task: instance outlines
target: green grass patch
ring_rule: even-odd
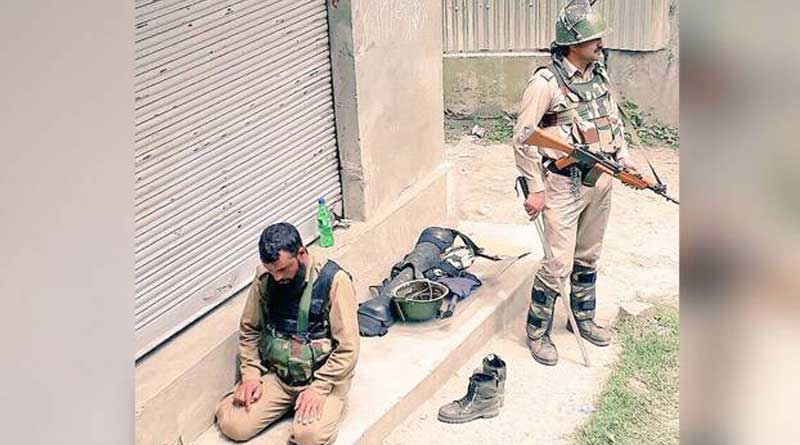
[[[640,444],[645,443],[658,445],[679,443],[678,403],[679,397],[678,361],[679,341],[679,317],[677,308],[660,307],[653,319],[621,322],[617,327],[622,349],[620,360],[613,371],[589,421],[576,434],[573,442],[577,445]]]
[[[619,105],[624,109],[643,144],[650,146],[660,145],[675,148],[679,148],[680,142],[678,128],[663,123],[653,118],[648,114],[641,110],[637,104],[629,100],[625,100]],[[626,128],[625,136],[628,143],[632,144],[631,135],[632,129]]]
[[[470,135],[472,128],[476,125],[486,130],[484,137],[476,138],[477,142],[485,145],[510,143],[513,136],[513,129],[517,116],[513,114],[506,114],[496,117],[482,117],[445,113],[445,141],[453,144],[463,137]],[[628,143],[632,145],[631,132],[636,131],[644,146],[664,146],[679,149],[680,141],[678,128],[662,123],[640,109],[637,104],[628,100],[621,102],[621,106],[629,117],[634,128],[626,128],[625,136]]]

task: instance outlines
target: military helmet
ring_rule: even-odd
[[[398,286],[391,291],[393,300],[398,313],[403,321],[412,321],[416,322],[432,320],[438,313],[444,300],[449,295],[449,289],[443,284],[426,279],[418,279],[409,281]]]
[[[558,17],[556,24],[556,33],[555,44],[561,46],[566,46],[581,43],[602,37],[611,32],[611,28],[607,26],[603,18],[598,14],[592,11],[590,0],[573,0],[564,7]]]

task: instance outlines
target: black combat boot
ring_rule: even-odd
[[[570,305],[580,332],[580,336],[596,346],[608,346],[611,342],[611,332],[606,328],[598,325],[594,322],[596,303],[596,282],[597,274],[594,269],[578,265],[574,265],[573,271],[571,277]],[[573,332],[572,326],[567,322],[567,329],[571,332]]]
[[[438,419],[446,423],[465,423],[480,418],[489,418],[497,416],[499,413],[500,402],[499,397],[499,381],[494,375],[482,373],[476,373],[471,376],[466,395],[460,399],[447,404],[439,408]]]
[[[543,365],[554,366],[558,361],[558,353],[556,348],[550,338],[555,301],[558,296],[558,293],[547,287],[536,277],[532,290],[532,301],[529,308],[526,329],[528,340],[528,345],[535,360]]]
[[[504,402],[504,390],[507,373],[507,369],[505,361],[495,354],[491,353],[484,358],[482,362],[482,366],[476,369],[473,373],[483,373],[493,375],[498,379],[498,383],[500,406],[503,406]]]

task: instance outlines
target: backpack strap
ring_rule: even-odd
[[[430,269],[424,274],[424,278],[431,280],[435,280],[440,274],[444,274],[444,276],[453,277],[457,277],[462,275],[463,271],[454,266],[445,260],[440,260],[435,266]]]
[[[264,319],[265,324],[270,322],[270,316],[266,296],[270,293],[269,289],[271,286],[270,274],[266,272],[259,277],[260,289],[260,294],[262,302],[262,312]]]
[[[457,230],[453,229],[454,233],[463,241],[466,246],[474,252],[476,256],[482,257],[494,261],[499,261],[502,259],[499,256],[487,253],[484,249],[478,246],[473,240],[463,233]]]
[[[328,260],[320,271],[319,276],[315,282],[312,290],[309,308],[310,319],[320,319],[330,299],[330,292],[334,278],[338,272],[342,271],[351,276],[334,261]]]

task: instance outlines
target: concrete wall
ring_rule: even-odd
[[[528,80],[536,67],[548,65],[550,55],[543,53],[523,53],[521,54],[491,54],[462,57],[445,57],[444,65],[445,109],[458,114],[484,116],[482,117],[497,116],[503,113],[517,113],[520,99]]]
[[[677,0],[672,0],[670,14],[670,38],[668,47],[660,51],[650,52],[616,51],[612,52],[609,67],[619,90],[662,121],[677,126],[679,118],[679,28],[678,24],[679,12]]]
[[[444,61],[445,109],[458,114],[485,116],[495,116],[505,113],[517,113],[523,90],[535,68],[549,63],[549,54],[528,53],[524,54],[492,54],[468,57],[446,57]],[[609,67],[614,84],[619,92],[664,122],[677,126],[679,101],[678,61],[665,50],[647,53],[622,51],[611,51]]]
[[[351,218],[366,220],[395,199],[399,194],[444,163],[443,138],[443,81],[441,29],[442,18],[441,3],[418,0],[346,0],[329,9],[330,15],[337,122],[345,199],[345,213]]]
[[[536,67],[549,63],[549,55],[542,53],[513,53],[491,54],[487,53],[445,57],[444,64],[445,109],[458,114],[485,116],[496,116],[502,113],[517,113],[520,98],[530,76]],[[677,1],[673,0],[670,16],[671,38],[666,49],[651,52],[611,51],[609,59],[609,70],[618,91],[664,122],[674,125],[678,125],[679,109],[679,65],[678,10]]]

